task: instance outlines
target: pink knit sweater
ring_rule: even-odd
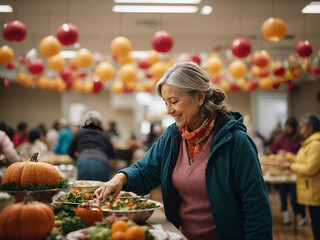
[[[0,130],[0,154],[4,154],[6,158],[10,163],[14,163],[15,162],[20,161],[20,157],[17,153],[12,142],[9,138],[6,133]]]
[[[187,148],[185,141],[181,141],[179,156],[173,172],[172,179],[173,185],[179,193],[182,199],[179,211],[180,216],[182,220],[181,228],[186,237],[190,240],[215,240],[219,239],[218,236],[211,209],[205,183],[205,170],[209,155],[212,138],[212,134],[203,150],[196,159],[192,165],[189,164]]]

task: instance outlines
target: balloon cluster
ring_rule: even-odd
[[[77,27],[71,23],[64,23],[58,27],[55,35],[48,35],[41,39],[37,49],[33,48],[24,56],[19,56],[17,61],[14,60],[14,51],[9,45],[0,46],[0,64],[5,65],[8,70],[17,69],[16,82],[24,86],[37,86],[42,89],[52,89],[59,92],[70,90],[86,93],[98,93],[103,91],[105,82],[115,79],[111,85],[111,91],[115,93],[130,93],[136,91],[153,91],[155,84],[176,61],[193,61],[206,70],[214,83],[219,85],[224,91],[236,91],[240,90],[249,91],[259,87],[266,90],[279,88],[281,84],[286,82],[290,91],[294,91],[295,87],[293,80],[301,76],[302,71],[308,72],[309,76],[316,77],[320,76],[320,65],[319,61],[320,50],[315,60],[311,60],[312,46],[308,40],[299,41],[296,46],[296,51],[289,59],[273,60],[267,51],[263,50],[256,51],[251,55],[252,48],[250,41],[243,37],[237,37],[231,42],[227,64],[220,57],[219,48],[204,56],[197,53],[182,53],[177,59],[169,54],[174,45],[173,36],[165,30],[155,32],[151,38],[151,48],[145,58],[134,59],[131,40],[124,36],[115,37],[110,44],[110,51],[113,58],[108,60],[98,53],[92,53],[89,49],[83,48],[77,50],[75,57],[67,61],[60,53],[62,46],[71,46],[78,42],[79,36]],[[284,37],[286,32],[286,24],[280,18],[269,18],[263,24],[261,30],[264,37],[270,41],[278,41]],[[20,42],[25,38],[27,32],[25,25],[21,22],[16,20],[6,23],[3,27],[3,38],[9,42],[15,41]],[[10,82],[6,78],[3,85],[7,90],[10,86]],[[37,55],[39,50],[41,56]]]

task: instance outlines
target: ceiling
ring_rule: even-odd
[[[147,50],[151,49],[150,39],[157,30],[166,30],[171,33],[174,39],[174,46],[171,53],[194,52],[210,52],[211,48],[219,47],[223,51],[228,49],[233,39],[239,36],[247,37],[251,42],[253,51],[264,49],[268,51],[273,58],[284,58],[295,51],[295,46],[299,40],[308,39],[311,43],[315,54],[320,48],[320,14],[302,14],[301,9],[311,1],[304,0],[202,0],[199,6],[210,5],[214,8],[211,15],[205,16],[199,13],[191,14],[136,14],[112,13],[112,7],[116,4],[111,0],[0,0],[0,4],[9,4],[14,8],[14,13],[0,13],[0,25],[15,19],[24,22],[27,28],[27,37],[21,43],[10,43],[5,41],[1,35],[0,45],[7,44],[13,47],[17,55],[24,54],[33,47],[37,47],[41,39],[48,35],[55,35],[57,28],[65,22],[70,22],[76,25],[79,31],[79,43],[83,47],[106,54],[110,53],[109,45],[112,39],[120,35],[128,37],[132,43],[133,50]],[[287,36],[279,42],[269,42],[262,37],[261,26],[264,21],[271,16],[278,17],[284,20],[287,25]],[[72,50],[72,47],[64,48]]]

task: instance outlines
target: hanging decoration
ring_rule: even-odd
[[[78,30],[76,26],[74,24],[70,23],[65,23],[58,27],[56,34],[56,36],[61,43],[62,44],[66,46],[72,45],[73,44],[77,42],[78,38]]]
[[[5,89],[9,89],[10,87],[10,81],[6,78],[4,78],[3,82],[3,86]]]
[[[9,46],[8,45],[4,45],[0,47],[0,64],[4,65],[8,65],[9,63],[13,61],[14,57],[14,53],[13,49]]]
[[[241,37],[237,37],[239,38],[234,39],[230,47],[233,54],[235,56],[239,58],[244,58],[248,56],[250,54],[251,50],[251,45],[248,39]]]
[[[128,55],[131,50],[132,46],[132,45],[129,39],[125,37],[121,36],[119,36],[112,40],[110,47],[112,54],[117,57],[124,57]]]
[[[26,27],[24,23],[20,21],[16,20],[15,20],[4,24],[2,34],[3,32],[3,35],[4,39],[10,42],[11,42],[15,41],[20,42],[25,38],[26,34]]]
[[[296,50],[300,57],[307,57],[311,56],[312,52],[312,47],[309,41],[307,40],[302,40],[298,42],[296,46]]]
[[[61,47],[59,40],[55,37],[51,35],[46,37],[45,37],[40,41],[39,45],[39,49],[42,55],[47,58],[51,57],[59,53],[60,51],[60,45]]]
[[[162,53],[166,53],[170,51],[173,45],[173,38],[169,32],[163,30],[161,31],[157,31],[152,37],[151,42],[153,49],[157,51]]]
[[[101,62],[95,67],[94,71],[94,75],[96,75],[102,79],[104,81],[108,81],[112,79],[115,75],[115,70],[112,64],[111,64],[107,62]]]
[[[286,24],[282,19],[278,18],[271,17],[269,18],[263,22],[261,29],[264,38],[270,41],[274,41],[274,42],[278,41],[284,37],[287,29]]]

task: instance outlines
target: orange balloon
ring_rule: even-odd
[[[9,46],[8,45],[4,45],[0,47],[0,64],[7,65],[11,62],[13,61],[14,57],[14,53],[13,49]]]
[[[245,76],[246,72],[246,65],[240,60],[239,59],[232,61],[229,65],[229,73],[235,78],[243,78]]]
[[[82,91],[85,93],[92,93],[93,88],[93,84],[92,81],[87,81],[83,83],[83,86]]]
[[[252,59],[253,64],[258,66],[262,68],[268,65],[270,60],[270,56],[268,52],[264,50],[260,50],[262,51],[257,51],[253,54]]]
[[[148,62],[151,66],[152,65],[160,60],[159,54],[158,52],[154,50],[150,50],[147,59],[146,57],[147,64]]]
[[[83,80],[79,78],[78,78],[73,82],[72,89],[78,92],[81,92],[83,88]]]
[[[107,62],[101,62],[95,67],[94,74],[100,77],[103,81],[108,81],[113,78],[115,74],[115,70],[112,64],[111,64]]]
[[[90,50],[86,49],[87,48],[83,48],[77,51],[76,62],[77,66],[84,68],[88,67],[92,64],[93,56]]]
[[[242,86],[242,90],[247,91],[251,90],[250,89],[251,83],[250,81],[245,81],[244,85]]]
[[[207,66],[207,71],[212,74],[216,74],[219,73],[219,72],[222,68],[223,64],[220,58],[216,57],[211,57],[208,59]]]
[[[117,62],[122,65],[129,64],[134,62],[134,59],[131,52],[129,52],[126,56],[120,57],[117,58]]]
[[[246,82],[243,78],[240,78],[236,80],[236,85],[240,88],[242,89]]]
[[[136,82],[134,86],[134,91],[138,92],[142,92],[146,91],[146,87],[145,84],[137,82]]]
[[[123,93],[124,87],[124,83],[122,81],[116,80],[118,81],[114,81],[112,84],[112,85],[111,89],[113,93],[119,94]]]
[[[220,88],[225,92],[229,92],[231,88],[231,84],[230,83],[226,81],[222,81],[220,84]]]
[[[266,90],[272,89],[273,87],[273,82],[271,78],[269,77],[266,77],[259,79],[259,86],[262,88]]]
[[[55,37],[51,35],[46,37],[45,37],[40,41],[39,45],[39,49],[41,53],[44,57],[51,57],[59,53],[60,51],[61,45],[58,39]]]
[[[16,77],[16,80],[18,84],[24,85],[26,83],[27,79],[27,75],[23,72],[19,72]]]
[[[283,19],[270,17],[270,18],[265,21],[264,22],[261,29],[262,31],[262,33],[265,38],[270,41],[278,41],[284,37],[286,33],[286,23],[282,20]]]
[[[48,61],[48,65],[51,70],[58,71],[62,70],[64,68],[66,60],[62,57],[61,58],[60,54],[56,54],[58,55],[53,56],[49,58],[48,57],[47,63]]]
[[[153,77],[157,80],[159,80],[168,69],[170,66],[171,65],[167,62],[157,62],[151,66],[151,73]]]
[[[28,75],[25,80],[25,83],[23,85],[27,87],[33,85],[35,83],[35,79],[30,75]]]
[[[145,90],[148,92],[153,92],[154,89],[157,82],[158,81],[153,80],[149,80],[144,84],[145,86]]]
[[[110,47],[112,54],[118,57],[123,57],[127,55],[131,50],[131,43],[129,39],[125,37],[121,36],[119,36],[112,40]]]
[[[128,82],[135,81],[137,76],[137,70],[134,66],[130,64],[127,64],[123,66],[120,69],[120,75],[121,79],[125,82]]]
[[[259,77],[261,73],[261,68],[255,65],[253,65],[251,69],[251,73],[252,77]]]
[[[41,88],[42,89],[46,89],[47,87],[47,81],[48,81],[46,77],[45,76],[41,76],[37,81],[37,87]]]
[[[61,93],[65,91],[67,87],[67,86],[65,82],[62,78],[59,77],[55,79],[55,84],[54,88],[57,92]]]

